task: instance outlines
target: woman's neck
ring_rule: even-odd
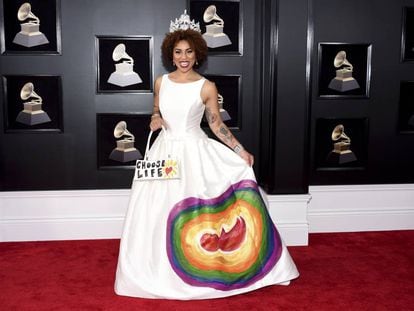
[[[192,69],[187,72],[182,72],[178,70],[176,70],[170,73],[169,77],[173,79],[174,81],[179,82],[190,82],[195,81],[200,79],[200,75],[195,71]]]

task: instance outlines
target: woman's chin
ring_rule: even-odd
[[[178,68],[177,66],[177,70],[178,70],[183,73],[186,73],[192,70],[193,68],[193,66],[183,67],[179,66]]]

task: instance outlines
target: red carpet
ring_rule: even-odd
[[[69,241],[41,242],[0,243],[0,310],[197,310],[356,310],[414,310],[414,231],[325,234],[311,234],[309,247],[290,247],[289,249],[302,275],[289,286],[272,286],[247,294],[221,299],[197,301],[176,301],[139,299],[116,296],[113,291],[114,274],[118,252],[119,240]]]

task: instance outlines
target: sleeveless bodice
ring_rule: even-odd
[[[171,80],[166,73],[163,75],[159,95],[159,107],[163,118],[167,125],[169,135],[180,137],[183,136],[204,136],[204,132],[201,130],[200,125],[204,112],[205,106],[202,101],[200,93],[205,80],[205,77],[197,81],[186,83],[178,83]]]

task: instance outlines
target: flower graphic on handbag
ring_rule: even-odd
[[[163,171],[163,178],[173,178],[177,175],[178,171],[178,165],[177,160],[169,159],[165,161],[165,164],[162,169]]]

